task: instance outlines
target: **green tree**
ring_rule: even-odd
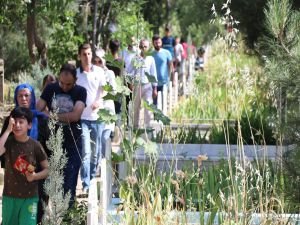
[[[270,0],[265,10],[266,19],[265,26],[268,33],[264,36],[260,42],[260,50],[265,59],[265,69],[271,82],[273,83],[278,115],[278,126],[283,135],[283,141],[290,143],[297,144],[297,147],[284,155],[284,171],[286,179],[285,181],[286,188],[285,193],[288,200],[296,204],[296,210],[299,210],[300,200],[300,178],[299,168],[300,158],[300,140],[299,136],[300,128],[299,104],[300,86],[300,68],[299,64],[300,58],[300,38],[299,34],[300,28],[300,11],[294,10],[291,1],[287,0]]]

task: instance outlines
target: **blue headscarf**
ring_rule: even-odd
[[[30,91],[31,95],[30,110],[32,111],[33,115],[32,127],[29,131],[28,135],[32,138],[36,140],[38,139],[38,116],[47,117],[45,114],[36,110],[36,102],[34,90],[32,86],[26,83],[25,83],[18,85],[15,90],[14,97],[15,107],[19,106],[17,99],[17,96],[19,91],[24,89],[28,89]]]

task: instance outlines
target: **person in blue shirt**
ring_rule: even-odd
[[[162,39],[162,48],[163,48],[167,50],[171,53],[172,59],[176,58],[175,57],[175,53],[174,48],[176,43],[175,42],[175,38],[171,35],[171,31],[170,28],[166,27],[165,30],[165,35]]]
[[[162,48],[162,40],[159,35],[154,35],[152,39],[152,42],[155,50],[154,50],[152,55],[154,58],[156,66],[157,78],[158,82],[157,87],[157,92],[161,92],[161,103],[162,103],[161,107],[157,107],[160,109],[164,109],[163,108],[162,106],[166,103],[163,102],[164,89],[166,90],[169,80],[170,74],[172,73],[173,67],[172,58],[171,53],[167,50]],[[158,101],[157,96],[153,96],[153,102],[156,106]]]

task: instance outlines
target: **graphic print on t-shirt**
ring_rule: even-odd
[[[74,104],[73,100],[72,100],[70,95],[64,94],[58,94],[54,96],[52,102],[51,107],[54,112],[61,113],[65,113],[72,112],[73,110]]]

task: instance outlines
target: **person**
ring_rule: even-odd
[[[166,89],[169,82],[169,74],[171,74],[173,69],[172,57],[169,51],[166,50],[162,48],[162,41],[159,35],[154,35],[152,38],[152,42],[155,50],[153,51],[152,56],[154,57],[156,68],[158,84],[157,85],[157,92],[161,92],[161,101],[162,105],[167,104],[162,100],[164,99],[163,95],[166,94],[163,89]],[[153,99],[154,104],[157,105],[158,99],[157,100],[158,96]],[[159,108],[162,110],[163,107]]]
[[[140,118],[141,100],[145,100],[149,104],[153,104],[153,98],[157,98],[157,80],[156,67],[155,62],[153,57],[147,54],[150,44],[148,40],[142,39],[139,45],[140,50],[140,54],[132,60],[129,72],[131,74],[135,77],[135,84],[133,88],[134,92],[134,122],[133,124],[135,128],[139,127]],[[144,123],[145,127],[150,127],[151,113],[148,109],[144,109]],[[153,76],[155,82],[150,83],[147,77],[147,73],[149,76]]]
[[[171,29],[169,27],[165,27],[165,35],[162,39],[162,48],[163,48],[169,51],[172,57],[173,60],[175,56],[175,49],[174,51],[175,44],[175,40],[173,36],[171,34]]]
[[[101,142],[102,132],[104,128],[104,123],[98,122],[98,112],[100,108],[103,108],[103,87],[106,83],[105,81],[104,70],[100,67],[92,65],[92,50],[90,44],[86,44],[79,45],[78,53],[78,57],[80,60],[80,66],[77,70],[77,79],[76,84],[81,86],[85,88],[87,92],[86,106],[81,116],[82,140],[82,166],[80,171],[82,183],[83,190],[83,194],[88,194],[88,190],[90,185],[91,180],[96,177],[96,175],[98,164],[98,156],[101,152]]]
[[[180,69],[184,52],[183,47],[180,42],[180,38],[179,37],[175,37],[174,56],[175,54],[174,61],[174,70],[180,73]]]
[[[116,89],[116,85],[115,76],[114,72],[106,67],[106,61],[104,57],[106,52],[102,49],[98,49],[96,52],[96,59],[94,60],[95,64],[96,65],[102,67],[104,71],[106,81],[106,85],[107,84],[111,86],[113,91],[110,93],[114,94],[114,90]],[[101,140],[102,145],[101,149],[101,153],[103,157],[105,157],[106,143],[108,139],[113,137],[114,135],[115,124],[113,123],[108,124],[106,123],[103,130]],[[111,115],[115,115],[115,111],[114,102],[113,100],[108,99],[103,101],[103,103],[104,109],[108,110]],[[101,157],[102,156],[98,155],[98,159],[100,162]],[[107,92],[104,91],[103,96],[107,95]]]
[[[108,69],[113,71],[116,77],[118,77],[122,75],[123,71],[124,61],[120,58],[118,53],[120,48],[120,42],[117,40],[110,40],[109,45],[109,49],[113,57],[114,61],[113,62],[109,62],[109,60],[106,65]],[[116,100],[118,101],[114,101],[115,106],[115,110],[116,114],[120,115],[121,111],[121,100]]]
[[[47,74],[49,75],[44,76],[42,83],[42,88],[41,90],[43,91],[47,85],[51,83],[55,83],[57,80],[55,76],[51,74]]]
[[[129,41],[128,40],[127,48],[122,51],[121,52],[121,58],[122,58],[124,62],[125,70],[128,74],[129,72],[128,68],[129,69],[131,62],[133,58],[136,54],[137,51],[136,46],[136,42],[135,37],[131,37]]]
[[[185,75],[186,73],[186,64],[188,57],[188,45],[183,37],[182,37],[180,41],[181,44],[183,48],[182,61],[180,68],[181,74]]]
[[[76,194],[76,189],[78,176],[81,163],[81,153],[82,145],[81,138],[82,132],[80,120],[81,116],[86,104],[87,93],[85,88],[78,85],[76,85],[76,67],[71,64],[64,64],[60,70],[58,82],[47,85],[40,97],[37,103],[37,109],[42,112],[47,106],[51,112],[57,113],[58,121],[58,125],[62,126],[64,138],[62,147],[65,149],[68,160],[64,169],[64,180],[63,187],[66,194],[69,190],[71,195],[70,202],[70,206],[73,205]]]
[[[99,48],[100,49],[96,49],[95,53],[95,57],[93,59],[93,64],[99,67],[104,68],[104,64],[105,58],[104,60],[105,51],[103,49]]]
[[[6,162],[5,166],[4,185],[2,203],[2,225],[22,224],[23,225],[35,225],[37,221],[38,187],[38,181],[47,177],[48,173],[48,165],[47,156],[40,143],[28,136],[28,131],[31,129],[32,125],[33,114],[29,108],[21,107],[17,107],[12,110],[9,118],[9,122],[8,126],[3,134],[0,138],[0,156],[4,153]],[[37,172],[37,167],[42,168]],[[13,135],[9,135],[12,131]]]
[[[171,55],[173,63],[174,65],[175,59],[175,39],[171,34],[171,30],[170,28],[166,26],[165,29],[165,35],[162,39],[162,48],[163,48],[169,51]],[[174,71],[171,71],[170,76],[171,74],[170,78],[174,86]],[[176,70],[176,67],[175,68]]]
[[[204,59],[205,49],[202,47],[200,47],[197,51],[197,56],[195,60],[195,70],[199,70],[204,71]]]
[[[45,114],[40,112],[36,110],[36,101],[34,89],[30,84],[24,83],[19,85],[15,88],[14,95],[14,99],[15,107],[22,107],[29,108],[33,114],[33,117],[31,125],[31,129],[28,130],[28,135],[35,140],[39,141],[42,145],[48,157],[50,156],[50,152],[47,147],[46,142],[50,133],[47,124],[48,118]],[[44,180],[39,180],[39,197],[37,217],[37,223],[40,223],[44,212],[43,209],[43,202],[47,202],[48,197],[45,193],[43,188]],[[3,127],[1,131],[1,137],[7,128],[9,123],[9,117],[7,117],[4,122]],[[4,167],[5,163],[5,157],[1,157],[1,166]]]

